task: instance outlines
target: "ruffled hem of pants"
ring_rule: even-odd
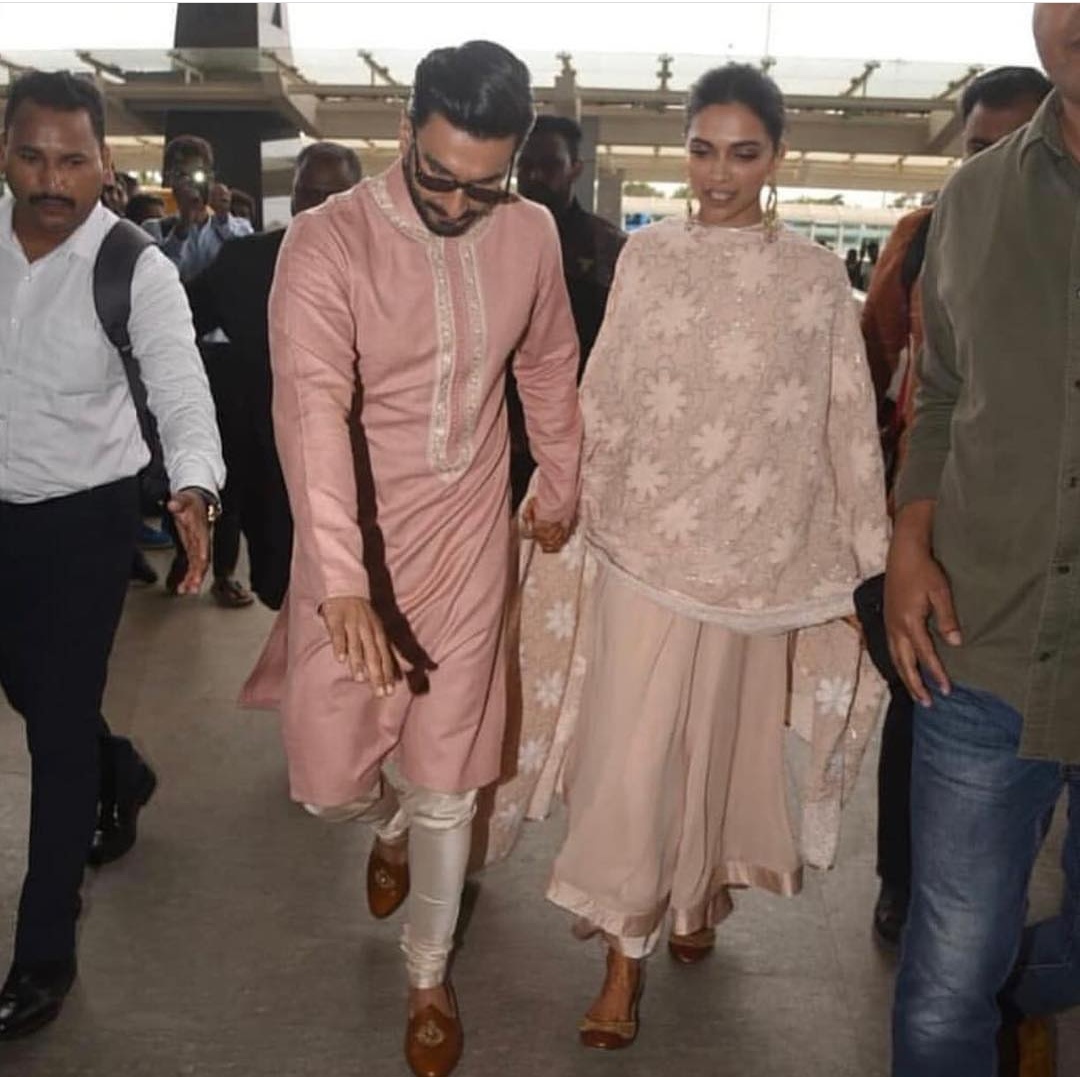
[[[761,889],[785,897],[793,897],[802,890],[803,870],[801,866],[791,872],[783,872],[761,866],[728,861],[715,873],[710,895],[706,900],[688,909],[672,909],[672,932],[681,935],[689,935],[722,922],[734,910],[730,890],[752,888]],[[592,896],[563,880],[553,877],[545,894],[548,900],[574,914],[591,928],[619,938],[643,939],[653,935],[669,911],[669,902],[665,901],[650,912],[631,914],[609,908],[596,901]],[[586,936],[592,932],[587,930],[579,933]]]

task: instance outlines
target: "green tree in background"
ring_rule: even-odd
[[[629,196],[659,197],[663,197],[662,192],[656,187],[646,182],[636,181],[628,181],[623,186],[623,194]]]

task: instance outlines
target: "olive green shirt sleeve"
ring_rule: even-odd
[[[924,330],[923,346],[917,358],[918,380],[914,419],[910,430],[908,448],[897,483],[895,499],[897,510],[914,501],[937,498],[941,476],[950,452],[952,415],[961,392],[962,384],[950,316],[939,291],[942,276],[943,238],[949,218],[947,198],[935,209],[927,244],[927,250],[921,281]]]

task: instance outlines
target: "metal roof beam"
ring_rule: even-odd
[[[311,81],[302,71],[293,64],[281,58],[273,48],[261,48],[261,55],[270,60],[284,77],[301,84],[310,85]]]
[[[393,77],[388,68],[377,61],[373,53],[367,50],[358,50],[357,54],[365,63],[371,74],[371,85],[376,86],[376,79],[380,79],[385,85],[394,86],[402,86],[400,82]]]
[[[167,56],[172,60],[174,68],[183,72],[184,83],[190,85],[193,79],[200,83],[204,81],[204,72],[184,56],[182,50],[172,49],[167,52]]]
[[[871,76],[880,66],[880,62],[876,61],[870,61],[865,63],[863,72],[859,75],[851,79],[850,84],[846,90],[842,91],[840,97],[853,97],[857,91],[861,89],[865,97],[867,85]]]
[[[82,62],[93,68],[96,74],[100,77],[107,75],[122,82],[126,81],[125,71],[115,64],[111,64],[94,57],[89,50],[77,50],[76,55]]]
[[[958,92],[963,90],[971,82],[985,69],[980,65],[972,65],[964,75],[948,83],[944,90],[939,93],[934,99],[939,101],[948,99]]]

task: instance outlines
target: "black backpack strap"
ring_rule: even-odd
[[[931,226],[932,218],[932,212],[921,221],[905,253],[901,268],[901,280],[905,295],[909,296],[921,272],[925,257],[928,234]]]
[[[97,316],[108,338],[119,353],[139,419],[140,429],[153,451],[152,436],[146,393],[133,351],[128,326],[131,310],[131,290],[136,263],[145,249],[155,244],[151,236],[132,222],[122,219],[114,223],[101,245],[93,268],[93,297]]]
[[[145,248],[155,245],[152,237],[133,222],[122,219],[114,223],[102,242],[93,268],[93,298],[97,316],[108,338],[120,356],[142,436],[151,454],[151,460],[140,474],[140,492],[143,511],[149,514],[159,510],[169,491],[169,482],[155,420],[149,409],[146,390],[133,349],[128,327],[131,310],[131,290],[136,265]]]

